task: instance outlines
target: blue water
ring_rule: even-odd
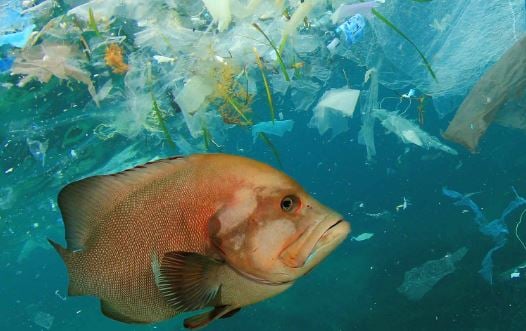
[[[471,197],[489,220],[497,219],[516,195],[526,196],[526,156],[523,152],[526,140],[522,131],[492,125],[481,141],[477,153],[470,153],[461,146],[442,140],[460,152],[457,156],[404,144],[377,123],[375,129],[377,156],[367,161],[364,146],[359,144],[357,136],[361,123],[359,109],[349,121],[349,130],[332,139],[307,126],[312,116],[312,111],[294,111],[290,90],[286,95],[273,94],[276,110],[295,122],[293,130],[280,137],[269,136],[279,155],[280,161],[262,140],[253,141],[249,128],[232,127],[217,137],[220,147],[211,144],[207,150],[200,139],[192,140],[177,120],[180,113],[170,113],[166,122],[172,137],[184,134],[197,151],[230,153],[251,157],[281,169],[301,183],[314,197],[342,214],[352,225],[352,234],[375,233],[366,241],[346,241],[314,270],[281,295],[242,309],[236,316],[211,323],[210,330],[522,330],[526,327],[526,275],[510,280],[510,270],[526,261],[526,251],[515,235],[515,227],[523,208],[516,208],[505,220],[509,231],[505,245],[493,254],[493,284],[489,283],[479,272],[484,256],[494,245],[492,238],[481,233],[472,211],[456,204],[441,191],[445,186],[464,194],[476,192]],[[0,82],[13,86],[0,88],[0,172],[0,330],[180,330],[186,314],[158,324],[136,326],[110,320],[101,314],[98,299],[93,297],[66,297],[68,280],[65,266],[58,255],[47,243],[47,237],[64,243],[64,231],[56,199],[59,190],[68,183],[91,175],[116,172],[151,160],[185,153],[181,148],[172,148],[161,131],[142,130],[131,138],[119,133],[104,140],[94,133],[98,125],[115,121],[112,111],[120,104],[111,98],[97,109],[84,84],[52,78],[47,84],[33,81],[22,87],[15,86],[22,76],[3,73]],[[466,256],[455,265],[455,270],[443,278],[418,301],[409,300],[397,290],[403,282],[406,271],[454,252],[462,247],[469,249]],[[316,97],[326,90],[346,86],[367,90],[363,80],[366,69],[347,59],[337,57],[324,63],[330,68],[348,68],[348,80],[335,69]],[[439,138],[455,112],[439,116],[430,101],[426,106],[424,131]],[[265,91],[260,88],[253,104],[254,117],[257,122],[270,120]],[[394,97],[387,105],[394,108],[402,92],[380,86],[379,99]],[[413,103],[406,116],[418,123],[417,105]],[[122,77],[114,74],[115,94],[123,91]],[[516,230],[519,236],[526,239],[526,224]],[[2,56],[17,54],[14,49],[2,48]],[[397,208],[405,199],[410,202],[406,209]],[[103,81],[101,77],[93,79],[98,89]],[[45,317],[52,318],[52,323],[45,325]]]

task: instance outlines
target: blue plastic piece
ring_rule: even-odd
[[[339,26],[336,30],[337,33],[344,36],[344,40],[345,39],[349,46],[356,43],[363,37],[363,33],[366,23],[364,16],[360,14],[356,14],[349,18]]]
[[[0,8],[0,34],[10,33],[15,31],[20,30],[30,23],[31,17],[30,15],[21,15],[20,12],[21,8],[17,8],[14,1],[13,4],[14,8],[6,7],[8,8]]]
[[[481,210],[478,206],[470,197],[473,194],[468,194],[464,195],[456,191],[450,190],[445,187],[443,187],[442,191],[444,195],[457,200],[454,204],[457,206],[463,206],[468,208],[472,210],[475,215],[475,221],[477,225],[481,226],[487,222],[487,221]]]
[[[12,57],[8,57],[4,58],[1,58],[0,61],[0,72],[4,72],[9,71],[12,66],[14,62],[14,58]]]
[[[443,194],[451,198],[456,199],[455,205],[468,207],[475,213],[475,221],[479,226],[479,231],[483,234],[492,238],[495,244],[495,246],[487,252],[482,262],[482,266],[479,272],[487,282],[493,285],[493,263],[492,256],[494,252],[501,248],[506,244],[509,231],[505,221],[507,216],[516,209],[521,206],[526,205],[526,199],[519,196],[514,187],[512,189],[516,196],[516,199],[509,203],[505,210],[502,212],[501,217],[490,222],[487,221],[481,210],[475,202],[470,198],[470,194],[465,195],[455,191],[444,188],[442,190]]]
[[[35,27],[35,25],[30,25],[25,27],[22,31],[3,35],[0,36],[0,46],[5,45],[9,45],[20,48],[23,48],[29,39]]]
[[[271,134],[272,135],[283,136],[286,132],[290,132],[293,128],[294,122],[293,120],[285,120],[281,121],[275,120],[276,121],[261,122],[256,124],[252,126],[252,131],[253,141],[256,140],[259,133]]]

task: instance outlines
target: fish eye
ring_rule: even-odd
[[[299,198],[293,195],[289,195],[284,197],[281,201],[281,209],[285,212],[289,213],[295,211],[299,205],[300,201]]]

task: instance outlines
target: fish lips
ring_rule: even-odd
[[[350,231],[350,224],[341,218],[336,220],[332,219],[324,220],[320,222],[315,226],[309,228],[293,243],[283,250],[280,257],[284,264],[292,268],[301,268],[315,265],[318,263],[343,241]]]

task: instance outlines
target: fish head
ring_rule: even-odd
[[[277,284],[291,282],[303,275],[315,266],[343,241],[350,231],[350,224],[343,220],[341,215],[321,204],[303,190],[293,179],[274,169],[265,175],[255,174],[235,185],[236,189],[229,201],[220,208],[209,228],[212,243],[229,265],[244,276],[264,283]]]

